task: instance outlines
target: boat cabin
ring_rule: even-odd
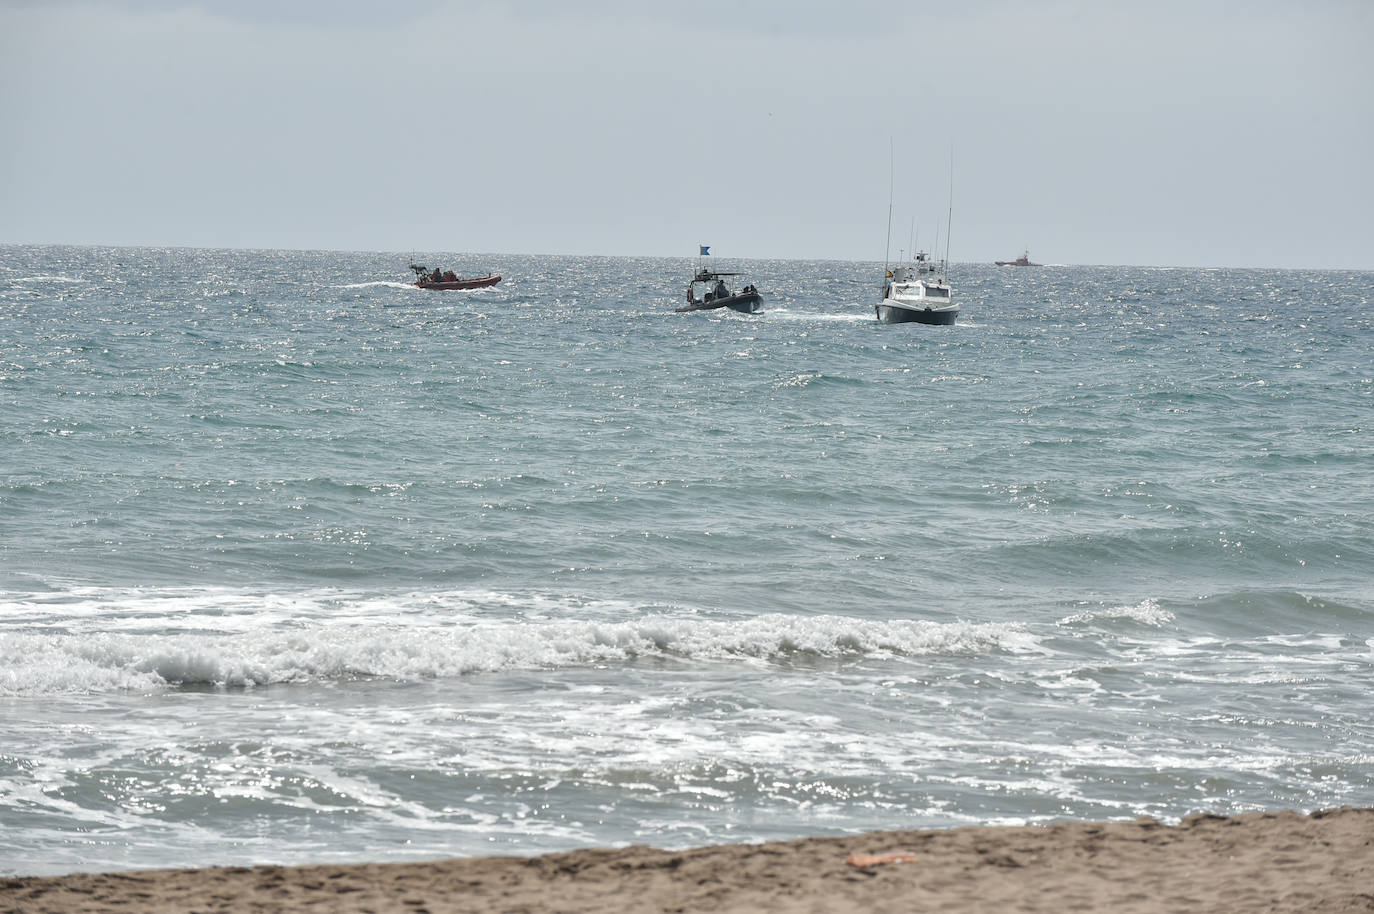
[[[952,296],[948,280],[942,275],[943,270],[931,260],[928,253],[923,251],[915,254],[911,264],[899,266],[890,271],[888,284],[885,290],[885,298],[898,297],[948,299]]]

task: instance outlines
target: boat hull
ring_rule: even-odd
[[[936,308],[903,304],[889,299],[887,299],[875,306],[875,314],[881,323],[907,323],[911,322],[930,325],[953,325],[960,310],[959,305],[947,305]]]
[[[761,305],[761,294],[757,292],[740,293],[706,302],[698,302],[682,306],[675,309],[679,313],[726,308],[742,313],[752,314],[757,312]]]
[[[439,281],[423,280],[415,282],[414,285],[422,289],[443,291],[450,290],[461,290],[488,287],[499,283],[502,278],[500,274],[489,274],[488,276],[452,281]]]

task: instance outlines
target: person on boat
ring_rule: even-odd
[[[432,282],[440,282],[442,278],[441,272],[439,268],[435,268],[430,275],[429,278]]]
[[[729,296],[730,294],[723,280],[718,278],[714,290],[714,297],[718,299]]]
[[[690,306],[698,303],[694,293],[694,285],[689,284],[687,291],[687,302]]]
[[[451,270],[444,271],[443,278],[445,282],[454,282],[458,281],[457,275]]]

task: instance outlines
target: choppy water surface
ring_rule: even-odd
[[[952,276],[964,312],[954,328],[877,325],[872,310],[881,264],[737,261],[766,295],[762,314],[676,313],[692,260],[430,255],[466,274],[500,270],[507,279],[490,290],[435,294],[405,286],[405,255],[0,246],[0,871],[25,874],[232,863],[416,859],[643,842],[668,847],[893,828],[1374,804],[1374,481],[1374,327],[1370,273],[958,265]]]

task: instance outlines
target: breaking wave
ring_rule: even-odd
[[[180,684],[237,687],[375,677],[403,680],[433,679],[512,670],[540,670],[658,658],[690,661],[779,663],[803,657],[865,659],[1035,650],[1036,640],[1017,625],[904,620],[876,622],[838,616],[798,616],[771,614],[740,621],[712,621],[653,615],[632,621],[554,621],[469,623],[461,625],[312,624],[255,631],[158,633],[23,631],[0,635],[0,695],[159,689]]]

